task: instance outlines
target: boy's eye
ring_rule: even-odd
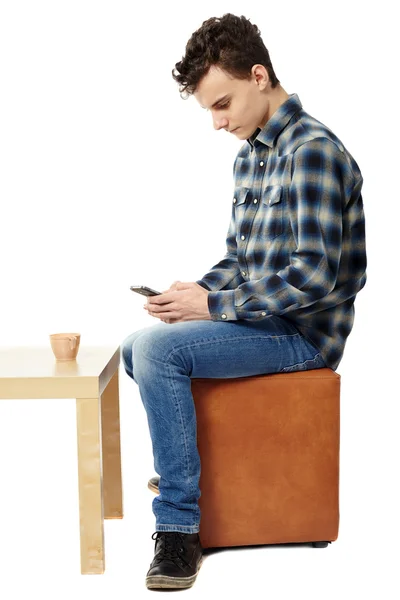
[[[229,102],[225,103],[224,105],[220,105],[218,106],[219,110],[221,108],[225,108],[229,106]]]

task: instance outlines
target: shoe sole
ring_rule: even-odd
[[[159,494],[159,490],[158,486],[155,485],[149,482],[148,484],[148,488],[153,492],[157,494]]]
[[[196,579],[203,561],[203,557],[201,557],[198,566],[197,572],[193,575],[189,577],[171,577],[162,575],[148,576],[146,578],[146,587],[150,589],[155,588],[171,588],[182,589],[191,587],[194,583]]]

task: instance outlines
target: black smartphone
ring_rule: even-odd
[[[151,288],[141,285],[143,286],[132,286],[129,288],[133,291],[146,296],[147,297],[149,297],[161,294],[161,292],[159,292]]]

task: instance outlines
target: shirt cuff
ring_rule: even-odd
[[[211,318],[214,321],[226,321],[237,320],[239,319],[236,311],[235,302],[235,290],[226,290],[222,291],[211,291],[208,295],[208,306]]]

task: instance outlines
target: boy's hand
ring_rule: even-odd
[[[149,297],[147,303],[144,307],[150,315],[158,318],[162,321],[170,324],[184,321],[199,320],[211,320],[211,316],[208,308],[208,297],[209,291],[198,284],[194,282],[182,282],[178,281],[173,283],[170,290],[156,296]]]

